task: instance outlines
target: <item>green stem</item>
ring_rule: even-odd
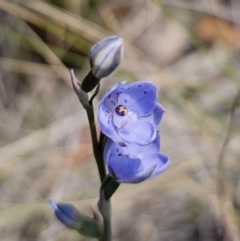
[[[102,132],[100,132],[99,143],[99,145],[102,151],[103,151],[107,138],[106,137]]]
[[[73,69],[71,69],[70,72],[71,79],[73,87],[74,90],[78,97],[80,102],[85,110],[86,110],[89,124],[90,128],[93,150],[98,169],[101,181],[102,182],[106,175],[105,165],[104,164],[103,155],[100,144],[99,145],[97,134],[95,122],[94,112],[93,105],[93,100],[99,91],[100,86],[98,85],[94,94],[90,100],[89,102],[88,94],[81,89],[81,87],[77,81]]]
[[[96,129],[94,112],[93,105],[93,100],[98,93],[100,86],[99,84],[90,100],[89,101],[87,93],[82,90],[75,77],[73,69],[70,72],[73,88],[85,110],[86,110],[89,124],[94,155],[97,165],[100,177],[102,183],[106,176],[106,171],[104,162],[103,157],[103,148],[105,137],[101,132],[100,136],[100,140],[98,141],[97,131]],[[111,240],[112,233],[111,228],[111,205],[110,200],[106,200],[104,190],[102,189],[100,190],[99,209],[103,217],[104,225],[103,240],[99,237],[99,241],[112,241]],[[91,72],[85,79],[85,88],[87,89],[88,87],[86,83],[86,80],[88,77],[90,82],[91,78]]]
[[[111,219],[111,215],[107,216],[109,217],[103,217],[104,225],[104,241],[111,241],[112,237],[112,232]],[[109,200],[109,207],[111,210],[111,204]]]
[[[91,136],[93,148],[94,156],[96,160],[97,165],[101,181],[101,183],[104,179],[106,175],[106,172],[104,163],[102,154],[98,141],[97,133],[96,129],[94,113],[93,106],[88,106],[90,107],[86,108],[87,115],[90,127]]]
[[[105,198],[105,193],[103,188],[101,188],[100,191],[100,198],[98,202],[98,207],[101,214],[102,214],[104,227],[103,236],[103,240],[101,241],[111,241],[112,237],[111,217],[111,202]]]
[[[106,176],[106,171],[103,158],[102,145],[103,143],[98,142],[98,140],[95,122],[94,111],[93,107],[94,106],[90,105],[86,109],[87,114],[90,128],[92,142],[94,155],[97,165],[100,176],[101,182],[103,182],[103,181]],[[111,216],[111,205],[110,200],[106,200],[104,196],[104,203],[107,203],[107,206],[105,207],[105,211],[106,212],[102,213],[104,225],[103,240],[104,241],[111,241],[112,237]]]
[[[97,87],[92,97],[90,98],[89,103],[91,106],[92,104],[94,99],[97,95],[99,93],[100,87],[100,82],[97,86]]]

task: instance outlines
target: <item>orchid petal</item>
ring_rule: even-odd
[[[150,82],[144,81],[140,81],[131,84],[122,89],[123,94],[119,96],[118,100],[118,104],[124,105],[128,109],[133,112],[137,114],[138,117],[145,116],[146,116],[152,113],[156,105],[157,101],[157,87],[153,84]]]
[[[119,129],[118,130],[119,136],[125,141],[129,143],[141,145],[146,145],[153,141],[156,137],[156,130],[154,125],[147,121],[141,121],[143,120],[139,121],[131,122],[123,126],[123,128]]]
[[[147,179],[151,176],[154,171],[156,167],[157,166],[153,166],[151,167],[147,170],[145,170],[139,173],[132,178],[126,179],[118,179],[117,181],[121,183],[139,183],[146,180]]]
[[[170,160],[168,156],[162,153],[148,153],[144,155],[143,155],[141,159],[145,169],[147,169],[154,165],[156,165],[156,167],[154,171],[151,176],[152,177],[157,175],[164,171],[169,166]]]
[[[100,124],[101,130],[104,134],[113,140],[118,143],[122,143],[123,142],[121,138],[119,136],[112,122],[112,117],[109,110],[103,105],[101,105],[99,106],[98,119]]]
[[[112,156],[114,157],[110,157],[109,164],[109,171],[112,176],[113,176],[117,179],[129,179],[135,177],[137,173],[143,170],[143,167],[140,159],[136,158],[130,158],[126,156]]]
[[[150,115],[138,118],[141,120],[145,120],[149,121],[155,125],[156,126],[161,122],[164,112],[165,114],[165,109],[158,103],[157,103],[153,111]]]
[[[107,107],[108,110],[113,112],[118,102],[118,98],[120,93],[124,86],[126,86],[126,81],[123,81],[116,83],[105,95],[102,100],[100,104],[104,104],[106,108]]]
[[[112,155],[113,149],[113,147],[115,144],[112,140],[108,138],[105,144],[104,149],[103,155],[104,161],[106,166],[108,167],[108,163],[111,155]]]
[[[160,148],[160,134],[158,130],[156,138],[154,141],[147,145],[143,146],[142,147],[141,152],[144,153],[154,153],[154,152],[158,153]]]

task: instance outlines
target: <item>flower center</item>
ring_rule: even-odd
[[[118,105],[115,109],[116,114],[120,116],[125,116],[129,111],[126,107],[122,105]]]

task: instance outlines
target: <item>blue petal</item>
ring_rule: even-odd
[[[122,151],[124,155],[129,156],[131,158],[138,158],[140,155],[142,147],[141,145],[132,144],[128,144],[124,147],[121,147],[123,148],[119,150]]]
[[[122,143],[122,140],[120,139],[118,134],[112,122],[112,116],[109,110],[102,104],[99,105],[98,118],[101,130],[105,135],[113,140],[118,143]]]
[[[162,153],[149,153],[147,154],[142,156],[142,162],[144,166],[144,169],[147,169],[155,165],[156,165],[156,167],[154,171],[151,175],[151,177],[153,177],[161,173],[162,172],[169,166],[170,160],[168,156]]]
[[[136,158],[133,159],[126,156],[113,156],[115,157],[111,157],[109,161],[109,173],[117,179],[119,179],[121,180],[134,178],[137,174],[137,173],[142,171],[143,169],[143,167],[140,159]]]
[[[104,149],[103,155],[104,161],[106,166],[108,166],[109,161],[112,151],[113,147],[115,143],[110,139],[108,138],[105,144]]]
[[[139,119],[146,120],[150,121],[152,123],[156,126],[161,122],[164,112],[165,114],[165,110],[158,102],[155,108],[151,114],[150,115],[139,118]]]
[[[123,92],[119,97],[118,100],[118,104],[124,105],[126,108],[133,112],[137,114],[138,117],[150,115],[153,111],[156,105],[157,101],[157,87],[153,84],[151,82],[143,81],[138,81],[140,82],[136,82],[124,87]]]
[[[165,109],[163,108],[161,104],[157,103],[157,104],[153,112],[153,116],[154,122],[156,126],[160,123],[164,113],[165,113]]]
[[[105,95],[102,100],[100,104],[102,104],[103,103],[107,108],[109,110],[112,112],[113,112],[117,104],[119,95],[122,90],[125,85],[126,87],[126,81],[122,81],[117,83],[105,94]]]
[[[156,167],[156,165],[151,167],[147,170],[145,170],[139,173],[132,178],[126,179],[118,179],[117,181],[121,183],[139,183],[147,179],[151,176],[154,171]]]
[[[158,153],[160,149],[160,134],[158,130],[157,135],[157,136],[155,140],[149,144],[145,146],[142,146],[141,152],[142,154],[151,153]]]
[[[157,133],[154,125],[147,121],[139,120],[138,121],[132,122],[127,123],[123,128],[119,129],[118,128],[119,135],[122,139],[129,143],[141,145],[146,145],[155,140]]]
[[[104,151],[105,149],[106,151],[106,157],[109,156],[109,157],[116,156],[127,156],[131,158],[138,158],[138,157],[141,152],[142,146],[133,144],[128,144],[125,146],[121,146],[116,143],[115,143],[112,141],[108,140],[106,143]],[[108,155],[107,150],[108,149],[110,149],[110,153]]]

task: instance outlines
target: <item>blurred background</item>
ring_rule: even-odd
[[[169,155],[171,159],[171,165],[165,173],[153,179],[137,185],[122,184],[112,199],[114,241],[186,241],[190,240],[219,241],[240,241],[240,215],[239,185],[240,179],[240,67],[240,0],[156,0],[152,1],[106,0],[0,0],[0,241],[70,241],[91,240],[65,228],[55,217],[48,203],[49,197],[56,201],[73,203],[85,214],[92,215],[92,209],[97,210],[96,204],[98,199],[99,178],[93,157],[86,115],[72,89],[70,82],[69,69],[74,68],[77,77],[80,81],[89,70],[88,53],[92,45],[103,38],[112,35],[121,35],[125,42],[125,54],[124,61],[114,74],[103,80],[101,92],[94,103],[97,111],[98,102],[110,86],[120,80],[134,81],[139,80],[150,80],[159,87],[159,101],[167,111],[160,125],[162,140],[161,151]]]

